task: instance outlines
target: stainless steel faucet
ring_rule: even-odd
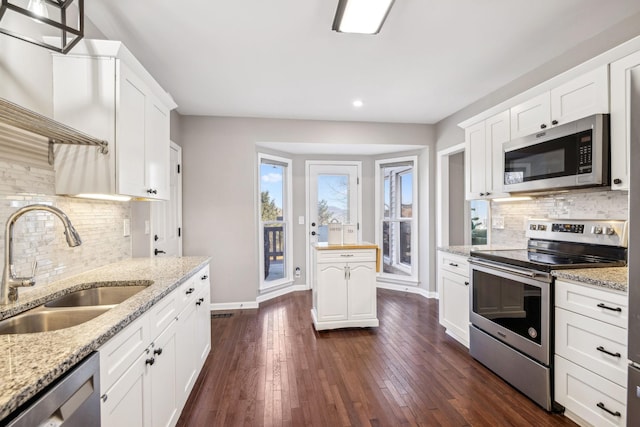
[[[63,222],[67,244],[71,247],[79,246],[82,242],[80,237],[65,213],[56,207],[40,204],[35,204],[22,207],[12,214],[7,220],[5,232],[5,244],[4,269],[0,292],[1,305],[18,300],[18,287],[32,286],[35,285],[35,272],[37,265],[34,261],[32,277],[15,277],[13,261],[13,228],[18,219],[27,212],[38,210],[49,212],[55,214]]]

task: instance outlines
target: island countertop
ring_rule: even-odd
[[[111,286],[126,282],[130,285],[151,283],[148,287],[94,319],[73,327],[49,332],[22,334],[0,335],[0,421],[77,364],[173,290],[209,263],[210,257],[182,257],[178,258],[134,258],[105,266],[43,286],[25,289],[21,287],[18,302],[0,306],[0,320],[40,305],[67,293],[96,286]]]

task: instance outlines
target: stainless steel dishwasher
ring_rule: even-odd
[[[99,355],[96,351],[51,385],[40,395],[35,397],[33,402],[29,402],[17,410],[17,414],[5,425],[12,427],[56,427],[60,426],[69,427],[91,427],[100,425],[100,407],[99,392],[100,388],[99,379],[100,374],[99,365]],[[4,422],[0,422],[4,426]]]

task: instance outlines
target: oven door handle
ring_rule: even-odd
[[[533,278],[540,277],[549,278],[550,276],[548,273],[536,271],[524,268],[521,268],[500,264],[484,262],[471,258],[470,263],[505,272]]]

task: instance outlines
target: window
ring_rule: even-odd
[[[259,214],[259,236],[261,259],[260,265],[261,290],[291,282],[292,277],[290,257],[291,239],[291,160],[264,154],[259,154],[259,197],[258,202]]]
[[[417,222],[418,218],[417,211],[417,157],[412,157],[401,158],[376,161],[376,219],[377,227],[376,240],[382,251],[383,270],[381,276],[400,280],[417,282],[417,247],[418,237]]]

